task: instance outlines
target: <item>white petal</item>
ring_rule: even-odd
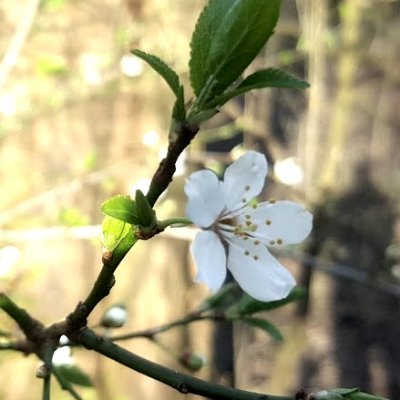
[[[205,228],[210,226],[217,218],[224,206],[224,199],[222,191],[222,183],[212,171],[206,170],[201,170],[190,175],[185,184],[184,190],[188,198],[186,209],[186,213],[190,220],[197,225]]]
[[[213,292],[217,291],[222,285],[226,276],[226,252],[218,236],[213,231],[202,231],[197,234],[191,246],[191,251],[197,266],[196,282],[205,282]]]
[[[268,168],[266,158],[260,153],[253,151],[249,151],[242,156],[227,168],[224,175],[223,190],[225,197],[225,204],[229,210],[236,210],[242,207],[260,193],[264,185]]]
[[[251,234],[260,239],[265,244],[269,245],[278,244],[294,244],[303,241],[309,234],[312,228],[312,214],[299,204],[289,201],[281,201],[274,203],[261,203],[254,209],[247,207],[240,213],[239,222],[245,224],[247,219],[257,226],[256,230]]]
[[[261,245],[255,245],[253,240],[249,239],[246,241],[236,238],[229,241],[228,264],[228,268],[232,273],[235,279],[245,292],[254,298],[261,301],[275,301],[286,297],[295,285],[295,281],[291,274],[269,253],[265,246]]]

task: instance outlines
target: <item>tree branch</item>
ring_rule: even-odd
[[[27,338],[33,341],[37,341],[35,339],[42,335],[44,329],[44,325],[37,320],[32,317],[22,308],[18,306],[7,296],[3,293],[0,293],[0,308],[7,314],[16,322]]]
[[[171,181],[176,169],[176,163],[179,156],[187,146],[188,146],[199,130],[199,126],[193,126],[186,123],[183,123],[175,141],[170,141],[168,149],[167,155],[160,163],[152,179],[149,190],[146,196],[151,206],[155,204],[160,195],[165,191]]]
[[[122,348],[111,341],[103,338],[97,335],[92,331],[85,327],[79,336],[79,343],[90,349],[95,351],[127,367],[161,382],[177,390],[183,394],[191,393],[211,398],[215,400],[294,400],[295,396],[276,396],[250,392],[207,382],[197,378],[170,369],[145,359]]]

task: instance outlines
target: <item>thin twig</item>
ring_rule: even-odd
[[[40,2],[40,0],[31,0],[25,7],[25,14],[19,20],[19,24],[13,37],[10,42],[8,47],[0,64],[0,91],[6,83],[11,71],[15,65],[26,39],[35,19]]]
[[[211,315],[207,315],[203,316],[199,315],[190,315],[183,318],[160,326],[135,332],[122,335],[116,335],[108,338],[109,340],[116,341],[120,341],[125,340],[142,337],[143,338],[148,338],[152,339],[156,335],[169,330],[175,327],[182,326],[193,322],[207,320],[216,321],[220,321],[224,320],[224,316]]]

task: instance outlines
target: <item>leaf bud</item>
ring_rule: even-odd
[[[204,365],[206,362],[206,358],[202,355],[198,353],[189,351],[185,351],[180,355],[179,360],[180,364],[192,372],[196,372],[200,370]]]
[[[138,224],[143,227],[149,227],[156,226],[157,222],[154,210],[153,210],[146,197],[140,190],[136,190],[135,200],[136,204],[137,211],[138,217]]]
[[[50,372],[50,371],[49,367],[45,364],[43,363],[37,368],[36,373],[36,377],[40,379],[45,379],[49,376]]]

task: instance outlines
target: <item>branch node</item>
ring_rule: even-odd
[[[180,393],[184,394],[188,394],[189,392],[189,388],[188,388],[186,383],[185,382],[181,382],[177,385],[177,389]]]

